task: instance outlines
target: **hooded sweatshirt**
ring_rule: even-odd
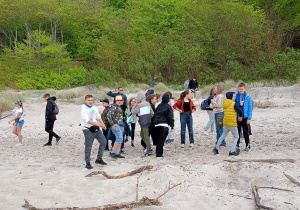
[[[45,113],[45,119],[48,120],[56,120],[56,116],[53,112],[55,108],[55,103],[56,97],[54,96],[52,97],[51,97],[47,99],[47,103]]]
[[[160,103],[156,109],[154,117],[154,124],[156,125],[163,124],[167,124],[172,128],[170,129],[174,129],[174,119],[173,110],[171,106],[168,103],[170,99],[170,97],[168,93],[165,93],[162,97],[162,102]]]
[[[231,127],[236,127],[237,125],[237,116],[236,111],[238,114],[238,116],[242,116],[242,111],[238,105],[233,101],[232,100],[232,99],[234,92],[227,92],[226,94],[226,98],[228,99],[224,99],[223,103],[224,117],[224,126]]]
[[[149,127],[151,123],[151,117],[153,117],[154,113],[152,109],[151,108],[150,103],[146,101],[145,94],[141,92],[140,91],[137,95],[136,102],[137,100],[137,104],[132,107],[131,113],[134,114],[138,114],[139,117],[139,121],[141,128]]]

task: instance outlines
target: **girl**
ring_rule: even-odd
[[[13,126],[14,124],[13,132],[17,137],[18,135],[19,141],[19,143],[15,145],[18,146],[22,146],[23,144],[22,140],[23,136],[21,134],[22,126],[24,125],[23,110],[23,102],[20,100],[19,100],[15,103],[17,108],[17,109],[15,113],[15,117],[11,120],[10,119],[9,124],[13,121],[14,121]]]
[[[149,95],[147,99],[149,102],[152,110],[155,115],[156,108],[157,98],[157,94],[152,94],[150,95]],[[154,121],[153,123],[154,117],[151,118],[151,123],[149,129],[149,134],[152,139],[152,141],[153,141],[155,132],[154,129]],[[142,140],[142,145],[144,148],[145,151],[146,146]],[[156,142],[153,142],[154,146],[155,144],[156,146]]]
[[[210,127],[211,129],[211,134],[214,134],[214,123],[215,121],[214,116],[213,109],[212,109],[208,107],[207,110],[207,112],[209,116],[209,121],[203,131],[203,132],[205,135],[209,135],[208,130]],[[209,106],[211,102],[211,100],[212,100],[214,96],[213,93],[213,89],[211,89],[210,94],[211,95],[207,98],[208,104]]]
[[[185,91],[181,93],[180,98],[173,106],[174,109],[180,112],[181,132],[181,147],[183,148],[185,145],[185,140],[186,124],[188,127],[189,132],[190,146],[193,147],[194,145],[193,125],[193,122],[192,113],[197,110],[196,109],[195,105],[194,105],[192,100],[190,99],[190,95],[189,91]]]
[[[223,133],[223,120],[224,116],[223,107],[223,103],[224,97],[222,93],[222,89],[221,89],[220,85],[215,85],[213,88],[213,93],[214,97],[211,101],[210,108],[212,108],[215,116],[215,121],[217,136],[216,134],[217,141],[221,136]],[[225,138],[220,145],[226,147],[226,143]],[[215,143],[217,144],[217,142]]]
[[[169,125],[169,129],[168,138],[166,141],[166,143],[170,143],[174,142],[173,134],[172,129]],[[172,108],[172,109],[174,113],[174,109],[173,106],[175,103],[174,99],[171,92],[170,91],[166,92],[169,94],[170,99],[168,103]]]
[[[129,101],[129,108],[127,112],[127,117],[128,121],[130,121],[131,122],[131,133],[132,131],[131,140],[131,146],[134,147],[135,147],[134,142],[135,131],[136,121],[136,115],[132,115],[131,112],[132,107],[136,104],[136,100],[135,98],[131,98]],[[129,124],[130,124],[130,123],[127,123]]]

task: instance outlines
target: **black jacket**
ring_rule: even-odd
[[[173,110],[171,106],[168,103],[170,99],[169,95],[170,94],[166,93],[162,96],[162,102],[160,103],[156,109],[154,117],[154,124],[156,125],[165,123],[169,125],[173,130],[174,128],[174,119]]]
[[[194,81],[193,78],[191,81],[190,79],[189,86],[190,89],[195,89],[199,87],[197,80]]]
[[[53,112],[55,108],[55,102],[53,102],[57,99],[56,98],[54,95],[53,97],[51,97],[47,99],[47,103],[45,113],[45,119],[48,120],[56,120],[56,116]]]

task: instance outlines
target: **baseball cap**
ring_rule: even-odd
[[[109,100],[105,98],[106,99],[100,100],[100,102],[104,102],[109,104]]]
[[[115,101],[123,101],[123,97],[120,95],[118,95],[115,97]]]
[[[16,102],[14,103],[17,104],[21,106],[23,105],[23,102],[20,100],[19,100]]]

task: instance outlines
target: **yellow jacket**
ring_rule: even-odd
[[[237,127],[237,114],[235,110],[234,109],[235,102],[230,99],[224,99],[223,104],[224,118],[223,125],[229,127]]]

